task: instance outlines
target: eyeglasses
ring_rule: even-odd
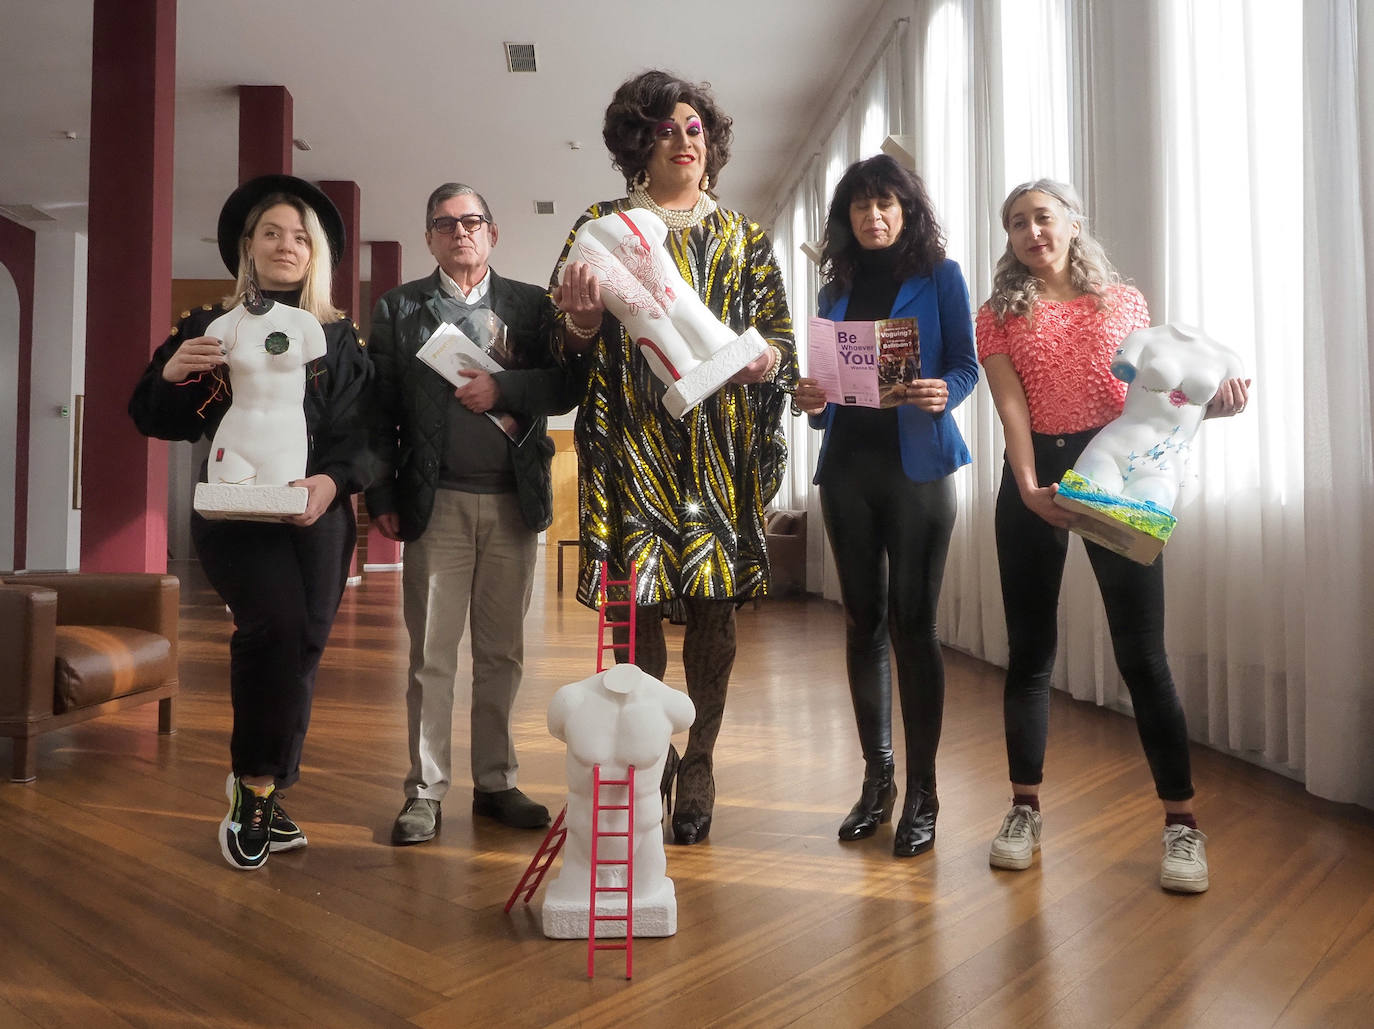
[[[441,235],[449,235],[454,233],[460,224],[467,235],[475,234],[485,224],[491,224],[491,219],[479,214],[469,214],[460,217],[442,216],[433,218],[430,223],[431,229]]]

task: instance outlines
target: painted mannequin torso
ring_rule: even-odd
[[[1224,381],[1244,374],[1237,354],[1188,326],[1164,325],[1135,331],[1125,339],[1113,358],[1112,374],[1130,384],[1121,416],[1105,426],[1088,444],[1073,469],[1110,493],[1152,503],[1166,512],[1173,510],[1184,475],[1191,443],[1203,419],[1207,404]]]
[[[212,322],[205,334],[223,341],[233,394],[233,401],[214,436],[208,471],[209,482],[265,486],[282,485],[305,477],[308,443],[302,400],[305,390],[305,366],[327,352],[323,329],[316,318],[304,310],[274,302],[266,312],[256,316],[241,304]]]

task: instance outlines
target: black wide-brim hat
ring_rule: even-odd
[[[270,195],[280,193],[299,198],[316,213],[329,241],[332,265],[337,265],[342,256],[346,242],[346,233],[342,216],[328,196],[312,183],[290,175],[273,174],[256,177],[240,185],[226,200],[219,215],[217,234],[218,247],[223,261],[231,274],[237,275],[239,262],[239,245],[248,215],[257,204]]]

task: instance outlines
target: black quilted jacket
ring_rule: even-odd
[[[431,276],[401,285],[382,296],[375,306],[367,349],[376,371],[373,448],[382,465],[382,473],[365,495],[371,517],[393,512],[399,515],[399,537],[408,541],[422,536],[430,519],[448,435],[446,417],[453,386],[414,355],[443,320],[438,304],[442,295],[437,268]],[[494,375],[501,392],[498,409],[534,419],[532,428],[519,445],[509,441],[522,515],[533,531],[545,529],[552,520],[551,459],[555,448],[547,433],[546,416],[568,411],[580,400],[581,380],[576,369],[561,366],[552,349],[553,308],[544,288],[503,278],[492,271],[489,296],[492,309],[506,324],[519,367]]]

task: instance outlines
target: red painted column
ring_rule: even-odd
[[[402,269],[401,243],[393,241],[374,241],[369,244],[371,252],[371,273],[370,278],[371,294],[374,304],[381,296],[401,283]],[[380,533],[374,524],[369,524],[367,544],[368,564],[379,565],[398,564],[401,560],[401,546],[399,542],[388,539]]]
[[[29,465],[30,450],[34,293],[36,254],[36,238],[34,232],[0,216],[0,261],[12,276],[18,296],[19,315],[16,387],[17,397],[13,551],[11,555],[0,554],[0,566],[20,570],[26,568]]]
[[[166,569],[167,445],[140,436],[126,412],[129,395],[156,344],[164,338],[171,291],[172,195],[176,53],[176,0],[94,0],[89,198],[87,394],[84,431],[81,566],[83,571],[162,571]]]
[[[239,85],[239,183],[266,174],[291,174],[293,153],[293,99],[288,90],[281,85]]]
[[[334,272],[333,303],[347,314],[354,322],[358,322],[360,302],[360,221],[361,209],[360,190],[356,182],[345,180],[324,180],[316,184],[334,203],[341,213],[347,236],[344,253]]]

